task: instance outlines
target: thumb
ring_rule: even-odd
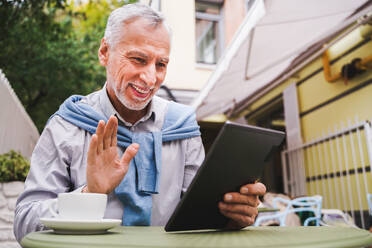
[[[122,164],[120,165],[128,166],[130,166],[129,165],[131,161],[137,153],[139,148],[139,144],[135,143],[134,143],[129,146],[128,146],[123,155],[120,162]]]

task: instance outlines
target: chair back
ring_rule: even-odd
[[[296,198],[291,201],[291,204],[294,208],[288,210],[288,213],[296,212],[297,213],[311,212],[315,215],[312,217],[308,217],[304,222],[304,226],[308,226],[311,221],[315,221],[315,225],[319,227],[319,222],[321,218],[322,198],[321,196],[317,195],[316,196],[308,197],[302,197]]]
[[[259,226],[263,221],[277,219],[281,226],[285,226],[286,218],[288,214],[293,213],[310,212],[315,215],[307,218],[304,222],[304,226],[308,226],[311,221],[315,221],[315,225],[318,226],[321,218],[322,197],[318,195],[315,196],[307,197],[301,197],[290,200],[285,199],[278,197],[274,198],[273,203],[273,208],[278,208],[278,204],[281,203],[285,205],[285,210],[275,214],[271,215],[260,216],[256,219],[255,226]]]

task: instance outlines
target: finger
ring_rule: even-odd
[[[105,125],[105,122],[102,120],[100,120],[98,124],[96,132],[97,138],[97,154],[100,154],[102,152],[103,148],[103,137]]]
[[[139,148],[139,144],[134,143],[127,147],[121,159],[121,166],[128,167],[131,161],[137,153]]]
[[[220,210],[223,211],[240,214],[252,217],[256,218],[255,217],[257,216],[258,212],[257,208],[248,205],[242,204],[228,204],[221,202],[219,202],[219,206],[218,204]]]
[[[239,214],[225,211],[221,211],[222,214],[228,218],[236,222],[241,226],[243,227],[248,226],[254,224],[255,218],[252,217]]]
[[[94,133],[91,139],[88,151],[87,163],[88,167],[90,165],[94,165],[95,163],[97,152],[97,135],[95,134]]]
[[[259,182],[254,183],[245,185],[240,188],[240,192],[241,194],[250,195],[264,195],[266,193],[266,189],[265,185]]]
[[[107,148],[111,147],[111,141],[112,133],[114,129],[114,123],[113,116],[111,116],[108,121],[106,126],[105,126],[103,138],[103,149],[107,149]]]
[[[118,120],[115,116],[114,118],[114,129],[112,133],[111,142],[111,146],[115,146],[116,148],[117,144],[117,134],[118,124]]]
[[[224,195],[224,202],[227,203],[242,204],[246,204],[253,207],[257,207],[259,205],[259,201],[258,196],[254,195],[247,195],[241,194],[237,192],[231,192]]]

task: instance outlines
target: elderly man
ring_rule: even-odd
[[[102,89],[87,96],[72,96],[63,103],[60,108],[49,120],[36,146],[31,159],[31,168],[25,184],[25,191],[18,199],[15,213],[14,230],[18,242],[28,233],[46,228],[40,222],[41,217],[51,217],[48,208],[55,205],[58,192],[92,192],[108,194],[108,203],[104,218],[122,219],[124,225],[165,225],[180,199],[182,193],[186,190],[204,158],[204,151],[194,113],[189,107],[162,99],[154,95],[165,78],[170,50],[170,30],[161,15],[145,5],[131,4],[117,9],[111,13],[98,53],[99,61],[106,69],[107,81]],[[260,183],[244,185],[240,191],[226,194],[219,204],[220,212],[231,219],[227,228],[241,228],[252,224],[257,214],[258,196],[265,193],[265,186]]]

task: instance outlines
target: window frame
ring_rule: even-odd
[[[217,4],[215,5],[219,7],[220,13],[218,14],[212,14],[195,11],[195,28],[196,26],[196,20],[199,19],[203,20],[216,22],[218,33],[216,39],[218,39],[217,54],[216,62],[214,63],[208,63],[198,62],[197,59],[197,53],[198,47],[196,43],[195,44],[195,62],[198,67],[205,68],[205,66],[210,67],[215,67],[221,57],[222,53],[224,49],[224,14],[223,4]],[[203,1],[199,0],[195,0],[195,6],[198,2],[202,3],[206,3]],[[196,35],[196,30],[195,32],[195,37]]]

